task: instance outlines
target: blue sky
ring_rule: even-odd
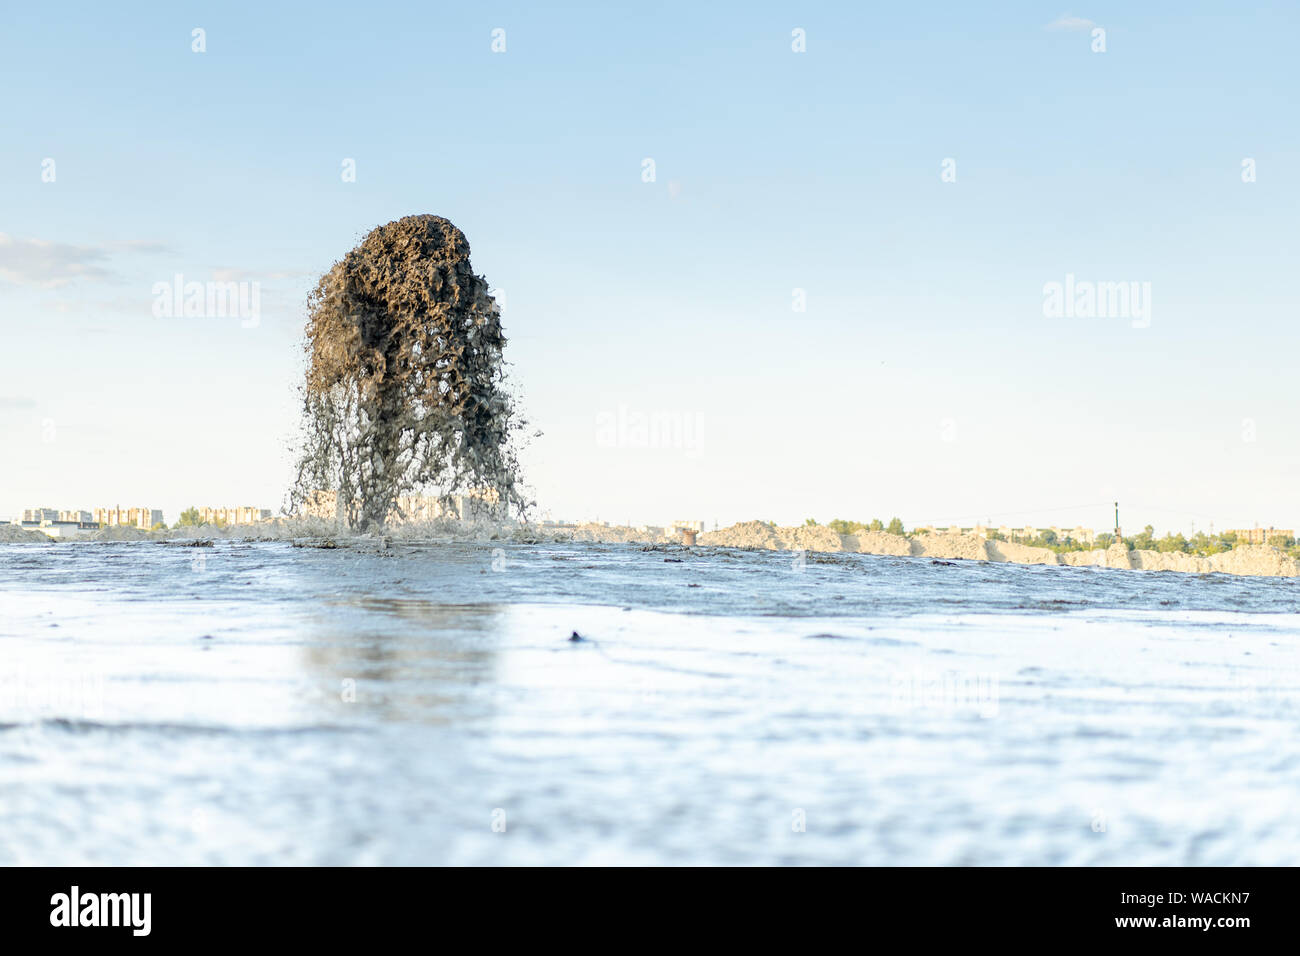
[[[526,451],[527,477],[544,512],[619,521],[869,518],[1107,524],[1111,499],[1124,501],[1126,524],[1300,527],[1295,271],[1300,186],[1295,5],[998,3],[993,10],[958,4],[488,4],[153,4],[12,9],[0,40],[0,71],[11,94],[0,131],[1,516],[29,507],[141,503],[175,514],[187,504],[280,506],[289,477],[304,297],[316,277],[375,226],[413,212],[446,215],[470,237],[475,268],[504,293],[512,377],[539,436]],[[194,281],[230,278],[261,282],[261,320],[154,317],[152,286],[179,273]],[[1083,280],[1150,282],[1152,319],[1045,317],[1042,286],[1070,273]],[[680,438],[643,447],[635,429],[602,438],[601,424],[623,417],[681,424]],[[193,28],[206,30],[206,53],[191,52]],[[806,53],[791,51],[793,29],[806,30]],[[506,52],[491,52],[493,29],[505,29]],[[1242,182],[1244,158],[1255,159],[1257,181]],[[1105,53],[1092,52],[1094,27],[1105,29]],[[946,158],[956,160],[956,182],[940,179]],[[356,182],[341,179],[345,158],[356,160]],[[44,159],[55,160],[55,182],[42,182]]]

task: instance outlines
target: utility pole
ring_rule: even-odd
[[[1118,501],[1114,501],[1115,513],[1115,535],[1116,543],[1122,543],[1122,538],[1119,517]]]

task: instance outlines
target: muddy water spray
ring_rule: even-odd
[[[323,276],[310,298],[305,347],[309,358],[304,394],[304,441],[292,503],[298,509],[319,490],[334,492],[340,516],[352,527],[364,531],[381,528],[402,495],[413,492],[472,493],[496,503],[500,511],[524,506],[516,481],[518,468],[513,439],[522,426],[504,386],[503,335],[499,309],[489,293],[486,280],[471,269],[469,245],[463,233],[448,220],[430,214],[406,217],[377,228]]]

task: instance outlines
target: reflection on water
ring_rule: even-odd
[[[363,595],[330,601],[309,619],[309,638],[304,649],[305,668],[322,688],[331,689],[319,699],[332,709],[356,711],[366,719],[442,722],[482,719],[490,700],[472,692],[473,687],[493,681],[496,660],[495,647],[504,609],[494,605],[446,605],[423,599]]]
[[[1299,847],[1300,581],[988,565],[841,554],[795,568],[787,555],[701,549],[673,556],[626,546],[503,547],[452,545],[368,553],[220,543],[197,561],[183,549],[129,543],[0,547],[0,863],[584,863],[588,862],[1134,864],[1292,863]]]

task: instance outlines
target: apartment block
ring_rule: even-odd
[[[163,512],[159,509],[152,509],[143,507],[125,508],[117,506],[111,508],[99,508],[94,511],[94,521],[105,527],[132,527],[144,530],[148,530],[163,522]]]
[[[262,509],[250,506],[217,508],[207,507],[199,509],[201,523],[216,525],[244,525],[255,524],[270,518],[273,513],[268,509]]]
[[[1275,537],[1280,537],[1294,539],[1295,533],[1293,529],[1277,529],[1271,527],[1267,528],[1237,529],[1224,532],[1236,536],[1237,543],[1254,544],[1267,544],[1269,540]]]

